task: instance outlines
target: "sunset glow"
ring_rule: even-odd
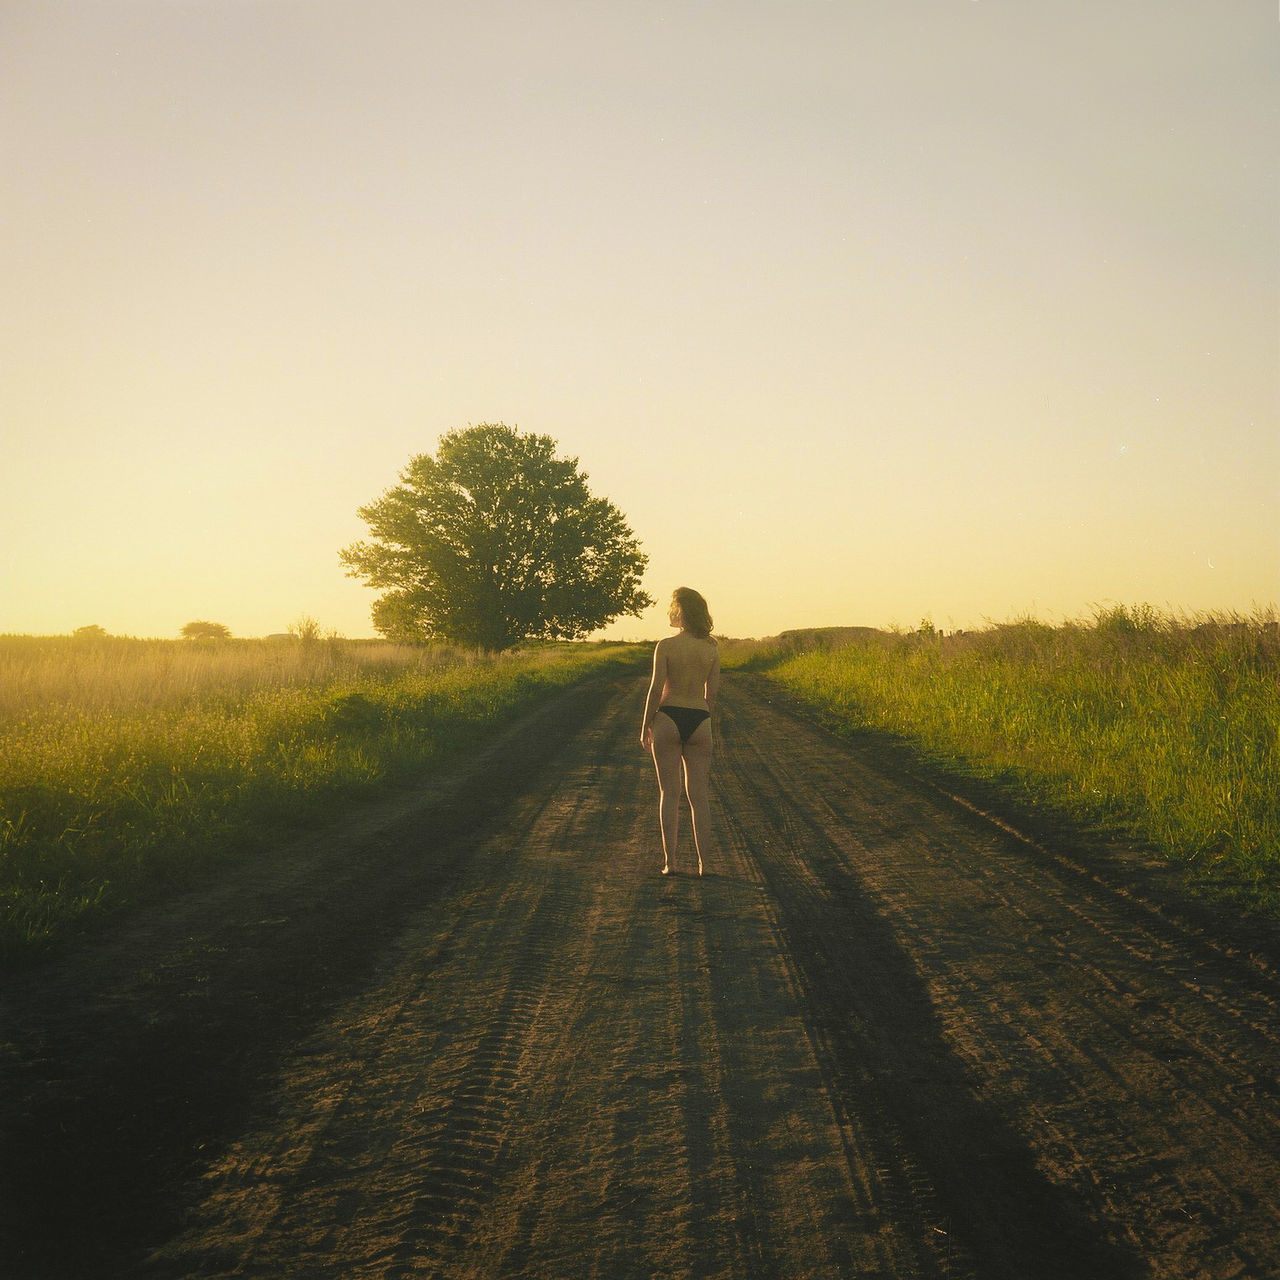
[[[0,117],[6,161],[0,432],[4,445],[0,632],[60,633],[91,623],[121,634],[172,636],[191,618],[217,619],[239,636],[282,632],[303,613],[349,636],[369,635],[370,591],[342,574],[337,551],[366,533],[356,513],[451,428],[493,421],[552,436],[626,516],[650,557],[646,586],[659,606],[604,633],[622,638],[661,635],[670,589],[686,583],[707,595],[719,632],[743,637],[824,624],[975,626],[1029,612],[1054,620],[1119,600],[1178,610],[1248,610],[1280,599],[1280,364],[1276,227],[1280,224],[1280,27],[1268,6],[1205,3],[1029,5],[997,0],[475,3],[327,0],[11,0],[0,12]]]

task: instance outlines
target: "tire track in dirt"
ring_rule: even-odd
[[[448,897],[458,860],[557,756],[567,740],[559,725],[566,716],[590,721],[615,690],[616,676],[582,681],[495,734],[487,747],[433,770],[420,786],[355,806],[342,819],[307,833],[274,856],[236,865],[208,888],[134,915],[57,960],[7,977],[0,995],[0,1275],[35,1280],[125,1275],[129,1258],[177,1228],[185,1182],[250,1121],[285,1055],[351,993],[361,991],[406,920],[424,905]],[[358,1023],[378,1024],[388,1011],[365,1009]]]
[[[1280,1273],[1280,1220],[1273,1191],[1280,1168],[1276,1079],[1277,987],[1273,970],[1233,953],[1227,920],[1222,943],[1134,892],[1132,876],[1096,851],[1089,866],[1063,839],[1057,851],[985,817],[879,753],[872,738],[859,748],[815,731],[809,717],[760,712],[741,681],[727,702],[722,733],[729,776],[721,791],[727,811],[748,790],[774,806],[770,846],[761,854],[815,1010],[830,1009],[838,1030],[828,1051],[835,1090],[853,1095],[864,1119],[868,1086],[892,1120],[882,1134],[928,1173],[930,1201],[948,1216],[938,1226],[961,1250],[939,1261],[955,1274],[1264,1277]],[[901,969],[889,988],[917,999],[910,1015],[876,998],[863,974],[896,955]],[[758,682],[749,691],[784,707],[786,696]],[[857,927],[876,942],[861,952],[849,933]]]
[[[296,1052],[260,1130],[246,1135],[208,1172],[185,1233],[158,1250],[144,1275],[167,1276],[342,1276],[784,1277],[897,1274],[861,1265],[889,1254],[859,1238],[859,1221],[871,1211],[853,1184],[763,886],[729,868],[704,880],[658,877],[652,767],[634,744],[642,687],[629,684],[601,720],[585,728],[558,775],[524,798],[460,868],[450,896],[426,909],[398,939],[384,975]]]
[[[624,676],[566,696],[502,739],[457,785],[334,838],[331,852],[290,863],[266,887],[249,876],[185,907],[180,922],[123,940],[66,964],[53,991],[71,999],[77,975],[155,972],[95,1013],[91,991],[37,1036],[34,990],[9,1007],[44,1049],[106,1037],[105,1066],[39,1085],[39,1062],[8,1071],[55,1121],[59,1099],[100,1167],[79,1201],[110,1171],[139,1174],[120,1191],[130,1226],[107,1251],[53,1251],[14,1280],[70,1277],[374,1279],[527,1277],[818,1280],[834,1277],[1262,1279],[1279,1273],[1275,975],[1142,893],[1105,851],[1014,831],[872,739],[838,740],[760,678],[731,673],[722,696],[714,800],[722,846],[708,877],[660,877],[653,768],[636,744],[643,680]],[[108,1120],[146,1107],[150,1082],[163,1074],[192,1107],[173,1143],[206,1142],[198,1162],[137,1143],[109,1161],[90,1105],[117,1091]],[[175,1025],[147,1075],[129,1080],[148,1017]],[[49,1162],[37,1185],[72,1169],[70,1156]],[[163,1197],[156,1167],[186,1175]],[[4,1129],[33,1144],[30,1119]],[[182,1008],[198,990],[206,1023]],[[231,1093],[205,1098],[222,1070]]]
[[[730,694],[720,726],[728,770],[719,792],[729,832],[759,867],[777,909],[786,952],[795,964],[825,1082],[842,1127],[851,1164],[864,1172],[873,1202],[907,1243],[883,1274],[896,1276],[1103,1277],[1136,1274],[1089,1226],[1078,1210],[1037,1172],[1029,1153],[996,1111],[975,1098],[959,1058],[948,1043],[916,968],[848,854],[859,842],[860,813],[837,814],[828,797],[848,788],[845,759],[815,787],[813,753],[824,746],[781,718],[762,727],[757,707],[745,718]],[[878,778],[869,789],[880,814],[895,798],[893,784]],[[895,820],[891,858],[902,859],[909,841],[907,828]]]

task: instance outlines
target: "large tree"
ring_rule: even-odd
[[[370,526],[371,540],[354,543],[339,553],[349,576],[366,578],[368,586],[386,591],[372,607],[374,627],[390,638],[412,640],[440,638],[500,651],[528,638],[579,638],[624,615],[637,613],[654,602],[639,586],[647,559],[621,513],[609,501],[592,496],[576,460],[556,457],[556,442],[547,436],[523,434],[502,424],[483,424],[445,434],[435,454],[413,456],[396,485],[358,513]]]

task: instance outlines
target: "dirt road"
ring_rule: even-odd
[[[1031,828],[881,741],[835,739],[756,676],[729,676],[723,695],[715,776],[720,849],[704,876],[659,877],[653,771],[635,742],[644,683],[639,675],[590,682],[533,715],[429,786],[377,803],[158,915],[9,982],[0,1009],[3,1244],[0,1273],[9,1280],[73,1277],[448,1278],[978,1277],[1009,1280],[1280,1277],[1280,1102],[1274,933],[1220,928],[1134,853]]]

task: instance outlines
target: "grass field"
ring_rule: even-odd
[[[636,651],[608,645],[551,645],[492,657],[446,647],[422,648],[333,640],[189,642],[108,638],[0,636],[0,956],[28,952],[91,920],[190,881],[217,860],[262,848],[286,826],[315,819],[336,800],[369,793],[451,753],[556,689],[608,663],[636,661]]]
[[[1241,617],[1173,617],[1142,606],[1101,611],[1093,621],[1053,626],[1026,620],[943,637],[928,626],[909,634],[860,630],[796,633],[726,651],[726,664],[754,666],[820,709],[838,726],[882,730],[909,739],[949,767],[996,779],[1036,805],[1050,806],[1097,829],[1132,835],[1184,864],[1197,888],[1273,914],[1280,913],[1280,629],[1273,611]]]

